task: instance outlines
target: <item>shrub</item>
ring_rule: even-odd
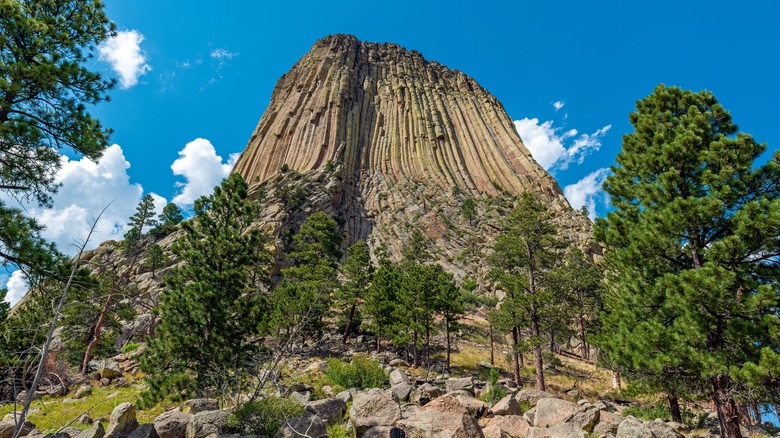
[[[492,405],[499,401],[507,395],[506,391],[499,385],[497,383],[499,377],[499,373],[497,369],[491,368],[489,372],[488,379],[488,383],[485,393],[479,398],[487,403]]]
[[[354,355],[350,364],[338,359],[333,359],[329,360],[326,375],[327,379],[333,384],[341,386],[345,388],[356,388],[361,389],[386,386],[388,379],[378,363],[363,355]]]
[[[543,357],[544,363],[554,367],[559,367],[563,365],[563,364],[560,358],[553,353],[548,351],[543,352]]]
[[[128,343],[122,348],[122,352],[124,353],[128,353],[132,352],[136,350],[140,347],[140,343]]]
[[[242,434],[255,434],[263,436],[275,436],[287,419],[303,415],[305,409],[301,405],[294,401],[277,397],[270,397],[265,399],[245,403],[237,407],[228,418],[227,423],[228,429],[232,432]]]

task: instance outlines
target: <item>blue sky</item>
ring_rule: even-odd
[[[776,24],[780,9],[774,2],[743,1],[649,2],[455,2],[259,2],[253,1],[207,2],[172,0],[105,0],[107,12],[120,31],[117,39],[101,46],[92,68],[121,80],[110,100],[92,110],[113,131],[112,146],[97,164],[66,154],[60,180],[64,183],[51,211],[28,205],[28,212],[48,226],[44,234],[67,252],[69,242],[86,228],[86,221],[114,199],[95,241],[122,237],[124,224],[143,193],[154,193],[160,207],[171,199],[185,207],[229,173],[231,156],[241,152],[267,105],[275,83],[319,38],[332,33],[350,33],[365,41],[394,42],[473,77],[500,100],[538,160],[552,172],[573,203],[587,203],[601,216],[609,209],[598,187],[619,151],[622,135],[631,131],[627,113],[659,83],[713,91],[744,131],[767,143],[771,153],[780,142],[776,105],[780,100],[780,27]],[[22,278],[0,272],[0,285],[10,278],[9,289],[18,295]]]

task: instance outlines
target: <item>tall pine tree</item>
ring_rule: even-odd
[[[767,367],[776,362],[780,348],[776,333],[779,306],[780,208],[777,185],[780,180],[780,154],[776,153],[767,165],[757,166],[755,161],[767,147],[739,131],[731,117],[710,92],[695,92],[659,85],[652,94],[637,103],[637,110],[629,115],[635,131],[623,137],[623,148],[604,187],[616,209],[597,223],[597,239],[607,246],[608,290],[604,341],[600,345],[609,361],[626,370],[653,375],[662,383],[668,376],[706,384],[717,409],[722,437],[740,437],[740,415],[737,408],[745,369]]]

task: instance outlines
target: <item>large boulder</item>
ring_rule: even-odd
[[[341,419],[346,412],[347,408],[346,402],[337,398],[330,398],[332,399],[327,399],[310,402],[305,406],[305,411],[318,416],[326,423]]]
[[[488,421],[483,429],[484,438],[521,438],[526,436],[530,426],[526,420],[522,417],[517,415],[506,415],[504,416],[497,416],[488,420]]]
[[[655,438],[653,432],[642,424],[642,422],[634,418],[627,418],[618,426],[616,438]]]
[[[527,438],[586,438],[587,433],[574,424],[559,424],[549,428],[534,427],[530,428],[527,434]]]
[[[467,395],[460,393],[449,393],[435,399],[429,403],[425,405],[423,409],[430,410],[437,410],[442,412],[455,413],[466,415],[476,418],[482,417],[487,412],[488,408],[486,403]]]
[[[117,438],[129,436],[138,426],[138,422],[136,418],[136,409],[134,404],[130,402],[126,402],[118,405],[112,412],[109,420],[109,424],[105,436],[107,438]]]
[[[617,434],[618,427],[624,418],[610,412],[603,410],[601,410],[599,414],[599,421],[594,428],[593,433],[599,436],[606,435],[612,436]]]
[[[377,388],[373,388],[364,392],[360,392],[354,395],[352,406],[349,411],[350,419],[358,437],[360,437],[369,429],[376,426],[391,426],[401,418],[401,409],[397,402],[394,401],[390,393]]]
[[[409,400],[413,390],[412,384],[402,382],[391,387],[391,392],[394,399],[398,402],[404,402]]]
[[[521,403],[528,402],[531,406],[535,406],[539,400],[546,398],[557,398],[554,395],[541,390],[530,389],[532,390],[524,390],[520,391],[514,396],[517,401]]]
[[[303,437],[314,438],[327,438],[326,424],[319,416],[313,415],[304,415],[287,420],[282,426],[276,436],[278,438],[299,438]]]
[[[432,400],[442,395],[444,392],[442,389],[436,386],[429,383],[424,383],[417,388],[411,395],[411,401],[419,404],[424,405],[428,403]]]
[[[105,430],[103,426],[100,422],[94,422],[92,426],[89,429],[85,430],[78,435],[73,438],[103,438],[105,434]]]
[[[97,371],[100,375],[100,378],[112,379],[123,376],[122,371],[118,363],[112,360],[102,360],[97,362]]]
[[[362,438],[407,438],[405,431],[401,428],[393,426],[377,426],[367,430],[364,434]]]
[[[465,378],[451,378],[446,381],[446,392],[450,393],[454,391],[464,391],[468,392],[474,396],[474,385],[473,378],[469,377]]]
[[[558,425],[578,411],[579,406],[573,403],[557,398],[541,398],[536,405],[536,410],[533,423],[535,427],[545,428]]]
[[[488,411],[494,415],[521,415],[522,413],[520,406],[517,400],[511,395],[507,395],[496,403],[496,404]]]
[[[182,412],[174,410],[163,413],[154,420],[154,426],[160,438],[185,438],[187,427],[190,421],[192,414]]]
[[[153,424],[142,424],[127,438],[160,438],[156,431]]]
[[[484,437],[478,423],[472,416],[465,414],[450,412],[444,412],[434,409],[430,409],[426,407],[413,410],[404,418],[397,421],[395,425],[405,431],[407,437],[432,438],[475,438]]]
[[[8,438],[12,437],[15,430],[16,424],[16,420],[20,414],[16,414],[12,413],[6,414],[3,419],[0,423],[0,438]],[[35,424],[31,422],[26,418],[20,434],[20,436],[25,436],[31,433],[36,428]]]
[[[650,422],[643,422],[644,426],[651,431],[656,438],[679,438],[684,437],[674,429],[674,427],[668,424],[659,418],[654,421]]]
[[[211,399],[200,398],[198,399],[191,399],[184,402],[180,408],[180,411],[185,413],[196,414],[200,412],[213,411],[219,410],[219,404],[217,400]]]
[[[576,425],[578,427],[582,430],[589,433],[593,431],[594,428],[600,419],[600,411],[598,408],[590,406],[582,407],[570,417],[564,420],[564,423]]]
[[[225,410],[218,410],[216,411],[205,411],[195,414],[191,417],[186,429],[185,438],[213,438],[217,437],[224,427],[230,412]]]
[[[390,386],[394,386],[402,383],[409,384],[411,383],[409,378],[406,373],[397,368],[390,372],[389,377]]]

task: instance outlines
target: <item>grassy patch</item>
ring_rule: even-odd
[[[45,432],[52,432],[64,426],[72,420],[72,427],[84,429],[89,426],[80,424],[75,420],[88,411],[91,418],[96,419],[101,418],[105,419],[104,426],[107,426],[107,422],[113,409],[118,405],[125,402],[134,402],[138,399],[141,389],[135,385],[122,388],[105,387],[101,388],[93,388],[92,395],[69,403],[62,403],[65,398],[72,396],[72,393],[65,397],[46,397],[42,399],[33,401],[29,418],[36,426],[38,430]],[[137,412],[138,423],[150,423],[165,410],[163,406],[155,406],[154,408]],[[0,406],[0,417],[14,411],[14,404]],[[21,406],[17,406],[17,411],[21,409]]]

